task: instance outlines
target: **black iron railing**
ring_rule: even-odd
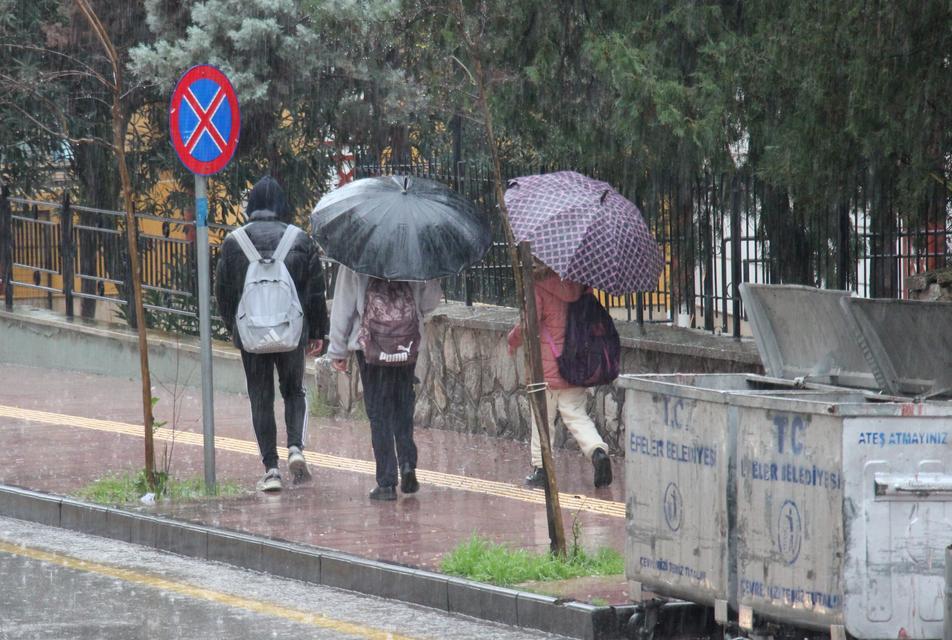
[[[12,308],[15,288],[24,291],[24,297],[45,298],[49,308],[54,308],[54,298],[62,298],[64,314],[71,318],[76,312],[74,301],[78,301],[82,315],[93,315],[96,304],[109,304],[119,316],[134,324],[134,319],[129,312],[133,293],[129,284],[130,264],[124,213],[71,204],[67,195],[61,202],[5,197],[0,199],[0,246],[10,247],[0,256],[3,278],[6,307]],[[149,326],[176,332],[197,333],[197,280],[193,222],[136,213],[144,302]],[[224,234],[229,227],[215,224],[213,233]],[[211,244],[212,265],[217,257],[218,244]],[[218,337],[223,335],[220,319],[216,317]]]
[[[601,295],[604,305],[620,310],[623,319],[640,322],[671,322],[739,336],[744,313],[737,285],[744,282],[805,284],[825,288],[849,289],[864,297],[904,297],[910,276],[948,264],[950,206],[915,224],[902,223],[904,217],[889,203],[871,204],[876,187],[865,183],[861,175],[839,200],[808,207],[793,207],[788,195],[743,172],[703,174],[687,185],[676,174],[642,177],[637,183],[626,173],[602,169],[579,170],[607,182],[638,205],[661,248],[666,266],[654,291],[616,297]],[[476,203],[493,222],[495,243],[484,261],[446,284],[450,299],[497,304],[514,304],[513,276],[498,216],[493,179],[485,165],[432,158],[393,164],[365,163],[357,156],[356,177],[393,174],[419,175],[443,181]],[[506,166],[504,179],[564,168],[556,166],[528,167]]]
[[[887,203],[872,205],[865,194],[875,191],[860,183],[849,198],[804,212],[804,207],[791,207],[787,195],[773,191],[753,177],[739,173],[701,175],[689,186],[669,175],[645,181],[639,187],[594,170],[586,173],[610,182],[638,205],[662,250],[665,266],[656,290],[622,297],[602,296],[603,303],[615,310],[616,317],[638,322],[671,322],[739,336],[744,313],[737,287],[742,282],[770,283],[793,282],[827,288],[849,289],[864,297],[904,297],[909,276],[947,265],[949,256],[949,208],[913,225],[901,223],[903,217]],[[6,186],[0,195],[0,273],[6,306],[11,309],[15,294],[42,300],[51,308],[65,300],[65,313],[72,316],[77,299],[82,315],[91,315],[96,304],[110,304],[130,322],[129,264],[124,213],[74,205],[66,198],[58,202],[10,197]],[[515,289],[508,251],[498,216],[493,178],[484,164],[431,160],[384,165],[361,162],[358,156],[356,178],[388,174],[418,175],[443,181],[474,202],[491,221],[495,240],[483,261],[443,284],[447,298],[468,304],[515,305]],[[197,334],[197,288],[193,221],[136,213],[147,321],[151,326],[175,332]],[[219,243],[231,226],[210,223],[212,270],[217,260]],[[506,178],[547,170],[506,167]],[[325,270],[328,291],[333,291],[335,270],[330,263]],[[225,334],[218,318],[212,325],[217,337]]]

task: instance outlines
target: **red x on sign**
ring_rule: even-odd
[[[221,71],[208,65],[201,65],[192,68],[184,74],[173,92],[170,105],[170,123],[171,141],[180,159],[191,172],[201,175],[210,175],[223,169],[233,156],[238,141],[240,126],[240,116],[237,99],[232,85]]]
[[[184,98],[200,120],[185,145],[187,151],[191,154],[202,134],[207,132],[220,150],[225,148],[227,144],[211,121],[217,110],[225,99],[225,93],[220,89],[215,93],[211,103],[207,109],[203,109],[190,89],[184,93]]]

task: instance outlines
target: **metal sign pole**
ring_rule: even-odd
[[[169,122],[171,143],[181,161],[195,175],[195,198],[196,250],[198,266],[199,323],[201,347],[204,453],[204,471],[206,491],[210,496],[216,494],[213,382],[210,316],[210,267],[209,262],[207,176],[221,171],[232,158],[238,143],[240,128],[240,113],[238,101],[233,87],[226,76],[218,69],[209,65],[197,65],[186,71],[173,90],[169,107]]]
[[[207,182],[206,176],[195,174],[196,216],[196,247],[198,267],[199,321],[201,351],[204,451],[204,473],[206,492],[210,495],[216,494],[215,466],[213,382],[210,318],[210,282],[209,249],[207,219],[208,215]]]

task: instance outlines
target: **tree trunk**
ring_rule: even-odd
[[[154,462],[153,428],[154,424],[152,409],[151,380],[149,365],[148,344],[146,332],[137,243],[138,239],[133,207],[133,192],[125,154],[125,134],[129,123],[122,111],[122,66],[118,54],[101,21],[86,0],[75,0],[103,47],[112,67],[113,84],[109,87],[112,92],[112,146],[118,164],[126,221],[126,236],[131,265],[131,285],[134,293],[135,305],[131,311],[137,319],[138,346],[140,365],[145,451],[145,475],[152,492],[157,490]]]
[[[871,274],[871,297],[893,297],[897,291],[895,246],[897,231],[896,227],[897,217],[890,194],[893,194],[894,172],[887,167],[885,161],[879,160],[874,163],[871,175],[872,195],[869,214]]]
[[[767,244],[767,250],[769,282],[773,283],[814,285],[811,256],[805,225],[798,221],[791,206],[789,194],[786,188],[769,185],[764,186],[761,214],[764,234]]]
[[[396,172],[402,173],[407,171],[401,167],[410,164],[411,158],[408,141],[407,128],[401,125],[395,125],[390,127],[389,136],[389,144],[391,151],[390,164],[394,167]]]
[[[694,234],[694,206],[692,184],[693,179],[683,174],[678,178],[674,193],[667,193],[661,197],[670,197],[669,204],[671,215],[671,233],[673,246],[671,260],[671,292],[672,296],[671,307],[673,315],[680,311],[692,317],[695,308],[694,271],[697,264],[697,252]]]

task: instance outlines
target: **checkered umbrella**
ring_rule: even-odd
[[[548,173],[511,179],[504,197],[513,231],[517,241],[529,241],[534,256],[554,270],[561,278],[581,283],[617,295],[656,289],[663,264],[661,252],[636,206],[617,192],[608,184],[571,171]]]

